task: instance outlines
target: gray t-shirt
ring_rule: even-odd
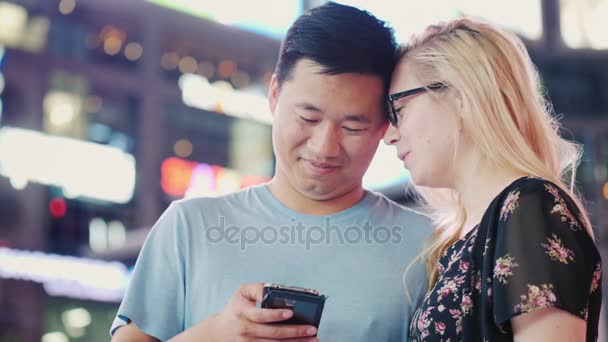
[[[275,198],[265,184],[216,198],[196,198],[173,202],[153,227],[139,255],[132,278],[110,332],[132,320],[144,333],[165,341],[223,309],[239,285],[246,283],[269,282],[315,289],[328,296],[318,332],[320,341],[404,341],[407,336],[408,321],[424,294],[427,281],[424,267],[418,262],[408,273],[407,280],[411,303],[406,296],[402,280],[404,269],[420,251],[424,241],[430,233],[428,220],[376,193],[368,192],[360,202],[351,208],[329,216],[308,216],[291,210]]]

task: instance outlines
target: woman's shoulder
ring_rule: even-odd
[[[503,190],[503,193],[517,192],[521,195],[526,195],[531,196],[535,195],[540,196],[548,193],[551,194],[567,195],[569,197],[559,186],[551,181],[545,179],[532,176],[526,176],[518,179],[514,181],[508,186]]]
[[[545,179],[529,176],[520,178],[509,185],[502,193],[498,201],[501,219],[504,219],[515,210],[521,207],[522,211],[534,212],[540,210],[547,210],[552,213],[558,213],[565,217],[562,218],[574,224],[579,224],[583,222],[582,216],[578,208],[570,194],[553,182]]]
[[[519,236],[523,239],[538,235],[551,235],[561,232],[561,235],[572,235],[578,239],[593,241],[593,239],[589,234],[588,222],[585,218],[577,203],[568,192],[554,182],[545,179],[534,177],[522,177],[509,185],[497,198],[489,210],[486,222],[491,226],[495,236]]]

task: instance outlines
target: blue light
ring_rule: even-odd
[[[5,46],[0,45],[0,70],[1,70],[5,60],[6,55],[6,51],[4,47]]]
[[[89,138],[93,141],[100,143],[106,143],[109,139],[112,132],[111,128],[105,124],[97,123],[91,123],[88,129]]]
[[[5,80],[4,76],[1,71],[3,66],[6,59],[6,51],[3,45],[0,45],[0,127],[1,125],[3,113],[3,104],[1,96],[5,88]]]

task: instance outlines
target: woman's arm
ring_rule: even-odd
[[[569,312],[552,307],[539,310],[514,317],[511,322],[515,342],[549,341],[556,342],[562,341],[567,342],[585,341],[586,335],[586,322],[582,319],[569,313]]]

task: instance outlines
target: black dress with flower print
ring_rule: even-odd
[[[448,249],[439,262],[439,278],[433,289],[427,294],[421,306],[415,313],[410,324],[410,341],[513,341],[513,336],[510,321],[515,316],[540,309],[551,307],[562,309],[587,321],[587,341],[597,341],[601,298],[601,259],[594,242],[587,232],[579,212],[569,196],[553,183],[535,178],[527,177],[516,180],[495,198],[485,213],[480,224]]]

